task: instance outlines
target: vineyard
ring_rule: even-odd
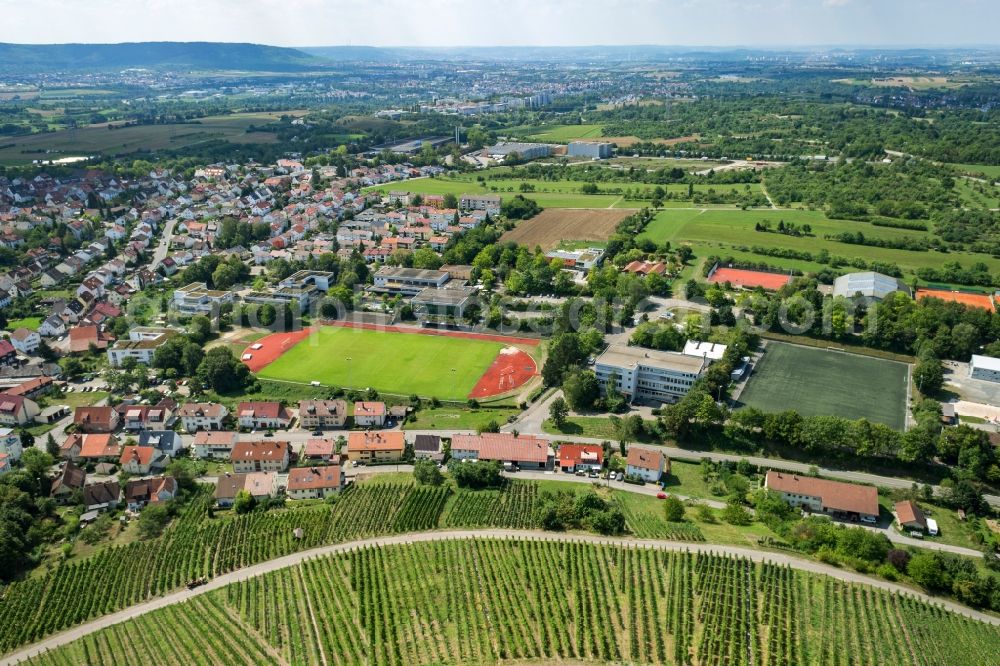
[[[10,585],[0,598],[0,653],[95,617],[108,614],[178,588],[193,578],[211,577],[274,558],[326,544],[384,534],[436,528],[449,491],[444,488],[421,488],[403,484],[350,486],[335,505],[298,508],[219,519],[208,518],[213,493],[204,489],[160,538],[107,549],[90,558],[64,563],[47,573]],[[302,528],[302,539],[293,538],[294,529]]]
[[[529,482],[513,480],[506,480],[502,488],[498,490],[482,490],[476,491],[458,490],[453,505],[442,521],[446,527],[497,527],[521,529],[538,527],[534,518],[535,504],[538,493],[536,484]]]
[[[99,631],[28,662],[41,665],[170,662],[192,664],[425,664],[578,661],[654,664],[732,665],[865,664],[983,666],[999,663],[1000,630],[914,599],[780,566],[724,556],[618,546],[521,540],[470,539],[357,549],[249,579]]]

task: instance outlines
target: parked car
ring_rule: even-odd
[[[668,495],[666,493],[660,492],[661,493],[657,493],[656,498],[659,499],[667,499]]]

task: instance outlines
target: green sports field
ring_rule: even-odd
[[[498,342],[442,336],[399,333],[335,327],[324,327],[299,343],[258,373],[263,378],[306,383],[318,381],[325,385],[364,389],[370,387],[382,392],[457,400],[465,400],[504,345]]]
[[[832,415],[855,419],[864,417],[871,421],[883,423],[897,430],[903,430],[905,417],[908,371],[907,365],[901,363],[846,353],[770,342],[740,397],[741,403],[770,413],[793,409],[804,415]]]

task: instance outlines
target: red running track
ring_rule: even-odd
[[[314,329],[310,328],[296,331],[270,334],[256,341],[246,348],[241,356],[241,360],[254,373],[258,372],[274,361],[284,353],[311,334]],[[244,356],[248,354],[252,357],[248,360],[244,360]],[[262,345],[261,349],[252,349],[256,345]]]
[[[513,347],[507,347],[500,351],[488,369],[483,374],[470,394],[468,398],[487,398],[507,393],[522,386],[536,374],[537,367],[532,357],[525,352]]]

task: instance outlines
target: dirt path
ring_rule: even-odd
[[[398,545],[473,538],[493,538],[649,547],[661,550],[719,554],[750,559],[755,562],[768,562],[813,573],[827,575],[845,582],[863,584],[895,593],[908,595],[921,601],[938,605],[950,611],[1000,627],[1000,618],[977,611],[945,599],[936,598],[901,585],[881,580],[789,554],[765,552],[744,547],[700,543],[602,537],[597,535],[501,529],[461,530],[409,533],[336,544],[296,553],[225,574],[194,590],[181,590],[103,617],[60,633],[6,656],[0,664],[5,665],[15,664],[30,657],[59,647],[105,628],[222,588],[232,583],[243,581],[273,571],[297,565],[309,559],[348,552],[362,547]]]

